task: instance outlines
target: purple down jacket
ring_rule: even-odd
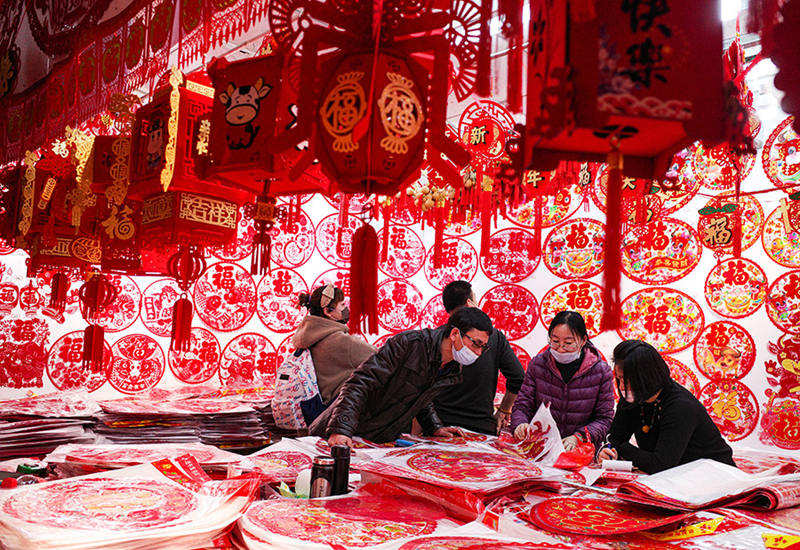
[[[569,382],[565,385],[548,348],[533,358],[528,367],[521,389],[514,404],[511,419],[512,432],[520,424],[529,422],[537,411],[541,403],[549,403],[552,415],[559,429],[562,438],[578,433],[583,435],[585,427],[596,447],[602,442],[609,430],[614,413],[614,406],[611,369],[591,343],[586,343],[583,363]]]

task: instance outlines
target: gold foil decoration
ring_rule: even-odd
[[[207,155],[210,140],[211,126],[211,121],[208,119],[201,119],[198,131],[198,137],[196,145],[196,152],[200,155]]]
[[[160,177],[162,187],[165,192],[169,189],[173,177],[176,154],[180,97],[180,86],[184,83],[184,78],[178,67],[172,67],[169,81],[171,86],[170,99],[170,113],[168,121],[168,141],[165,150],[165,162]]]
[[[414,83],[409,79],[397,73],[386,73],[390,82],[383,90],[378,100],[378,106],[383,127],[387,134],[380,142],[380,146],[391,153],[398,154],[408,154],[408,147],[406,141],[417,135],[422,127],[424,117],[421,104],[417,96],[412,90]]]
[[[328,94],[320,108],[320,114],[324,128],[334,139],[332,146],[333,150],[342,153],[349,153],[358,149],[359,145],[353,141],[352,132],[356,125],[364,116],[367,110],[365,92],[359,81],[364,77],[364,72],[358,71],[348,72],[337,76],[338,83]]]
[[[36,164],[38,160],[37,154],[31,151],[26,151],[24,162],[26,169],[24,175],[24,185],[22,193],[21,217],[18,225],[21,235],[28,235],[32,221],[33,211],[34,189],[36,173]]]
[[[237,213],[237,207],[234,203],[194,194],[190,193],[181,193],[180,200],[179,215],[181,219],[232,229],[236,229]]]

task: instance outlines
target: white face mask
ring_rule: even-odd
[[[466,345],[462,345],[462,348],[458,351],[453,345],[452,349],[453,359],[462,365],[469,365],[475,362],[480,356],[477,354],[468,347]]]
[[[561,352],[554,350],[551,346],[550,352],[556,362],[564,364],[572,362],[576,360],[580,357],[581,353],[580,349],[570,352]]]

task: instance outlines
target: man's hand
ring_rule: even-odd
[[[498,436],[510,423],[510,412],[503,412],[502,409],[498,409],[494,416],[496,423],[496,432]]]
[[[531,425],[526,423],[518,425],[514,431],[514,437],[520,441],[529,439],[533,437],[534,431]]]
[[[576,435],[572,435],[562,439],[562,442],[566,451],[570,451],[576,448],[579,442],[580,444],[580,440]]]
[[[328,443],[330,447],[339,446],[346,446],[352,449],[353,447],[353,442],[351,438],[347,436],[340,434],[332,434],[328,439]]]
[[[452,426],[438,428],[433,434],[433,436],[438,437],[456,437],[463,436],[463,433],[460,428]]]
[[[602,464],[603,460],[618,460],[618,454],[615,449],[607,447],[601,450],[598,454],[597,461],[600,464]]]

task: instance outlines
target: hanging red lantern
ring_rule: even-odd
[[[173,318],[171,338],[171,349],[178,351],[189,351],[191,342],[192,303],[187,294],[190,287],[204,271],[206,267],[202,247],[182,245],[176,253],[170,259],[168,265],[168,272],[176,281],[183,294],[175,303],[173,307]]]
[[[103,327],[93,322],[99,313],[116,299],[117,289],[101,273],[90,273],[87,279],[78,292],[81,315],[89,324],[85,330],[84,335],[83,364],[85,369],[90,372],[99,372],[102,366],[104,343],[104,331]]]

